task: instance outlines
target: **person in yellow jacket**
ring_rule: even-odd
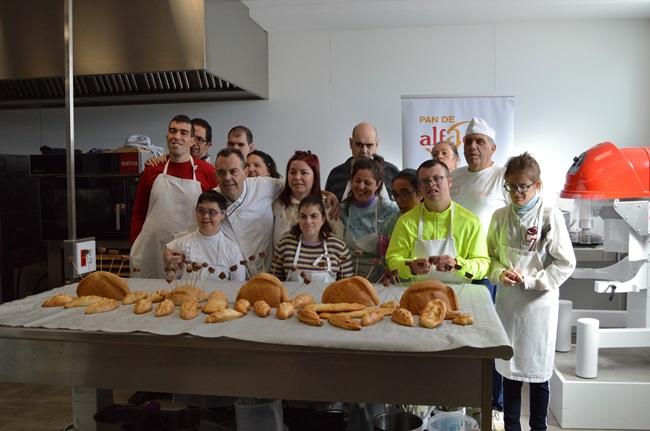
[[[451,179],[448,168],[444,163],[434,159],[423,162],[417,169],[418,187],[423,198],[423,202],[400,217],[393,231],[386,255],[386,261],[390,270],[397,270],[400,279],[422,278],[434,278],[446,283],[469,283],[473,279],[482,279],[487,273],[490,262],[487,251],[486,241],[478,217],[468,210],[451,200],[450,193]]]

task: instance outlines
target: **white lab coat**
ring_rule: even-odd
[[[239,264],[244,258],[236,243],[225,236],[221,230],[212,236],[206,236],[197,231],[182,236],[175,239],[166,245],[167,249],[178,251],[184,254],[186,261],[201,263],[206,263],[216,271],[212,274],[206,269],[202,269],[200,279],[203,280],[209,278],[213,280],[218,280],[219,273],[223,272],[228,275],[228,279],[236,281],[244,281],[246,277],[245,267]],[[237,264],[237,269],[231,272],[229,268]]]
[[[284,186],[284,180],[267,177],[250,177],[245,180],[242,192],[238,199],[231,203],[226,210],[226,218],[222,224],[223,233],[233,240],[239,247],[243,255],[247,260],[250,256],[255,256],[254,260],[248,264],[253,275],[264,270],[269,271],[272,253],[273,216],[272,205],[274,200],[278,197]],[[262,252],[266,253],[266,258],[262,259],[259,255]]]
[[[485,233],[490,223],[491,218],[494,211],[507,205],[511,202],[508,194],[503,187],[504,183],[504,168],[495,164],[488,168],[477,172],[470,172],[467,166],[458,168],[451,172],[452,184],[450,191],[452,200],[474,213],[480,220]]]
[[[558,313],[559,287],[573,272],[576,263],[572,245],[562,214],[558,209],[544,206],[541,199],[536,205],[521,217],[516,214],[512,205],[498,210],[494,213],[487,237],[488,253],[491,259],[490,279],[499,285],[496,300],[496,309],[514,350],[514,356],[508,361],[497,359],[495,365],[498,372],[508,379],[536,383],[548,381],[552,377]],[[513,268],[524,275],[524,282],[511,287],[500,284],[499,277],[502,271]],[[537,234],[530,234],[532,227],[537,227]]]

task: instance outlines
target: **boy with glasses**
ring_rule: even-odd
[[[245,280],[246,276],[245,269],[239,262],[245,259],[236,243],[224,235],[220,228],[221,224],[225,217],[225,211],[227,204],[225,197],[213,190],[209,190],[199,196],[195,211],[198,229],[190,233],[177,238],[167,244],[163,253],[163,257],[166,267],[174,269],[183,269],[184,262],[205,263],[216,270],[213,275],[217,280],[225,275],[227,279],[241,281]],[[201,271],[202,279],[208,278],[210,271]],[[230,267],[236,268],[231,272]]]

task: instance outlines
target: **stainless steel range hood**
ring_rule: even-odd
[[[247,7],[238,0],[76,0],[74,4],[74,78],[75,106],[192,101],[260,99],[268,99],[268,60],[267,33],[250,19]],[[23,107],[64,106],[64,85],[63,0],[3,0],[0,15],[0,108],[11,109]]]

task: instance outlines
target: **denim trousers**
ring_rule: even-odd
[[[532,431],[545,431],[547,428],[547,414],[550,396],[549,381],[539,383],[529,383],[530,393],[530,415],[529,426]],[[505,431],[521,431],[520,421],[521,411],[521,390],[523,382],[511,380],[504,377],[503,382],[504,417]]]

